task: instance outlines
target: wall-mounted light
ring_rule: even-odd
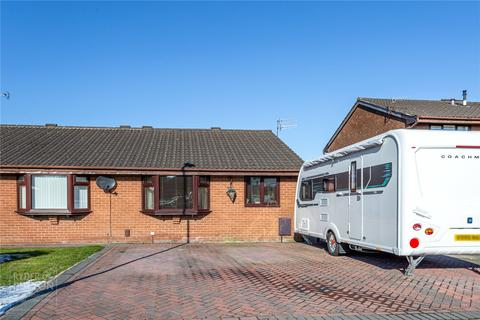
[[[237,194],[236,190],[232,187],[233,180],[234,179],[230,178],[230,183],[229,187],[226,192],[228,196],[232,202],[233,203],[234,203],[237,196]]]

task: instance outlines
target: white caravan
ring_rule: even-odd
[[[315,160],[305,162],[300,171],[297,185],[294,227],[296,233],[326,240],[329,254],[337,255],[351,249],[367,249],[387,252],[407,257],[409,264],[405,274],[410,274],[426,255],[451,254],[480,254],[480,132],[400,129],[391,131],[322,156]]]

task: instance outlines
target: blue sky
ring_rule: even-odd
[[[275,129],[277,118],[295,119],[299,127],[281,132],[281,138],[305,159],[320,155],[324,146],[358,96],[372,97],[433,99],[461,97],[461,89],[468,89],[470,100],[480,101],[480,2],[336,2],[196,2],[192,3],[182,2],[1,2],[1,89],[11,92],[11,100],[1,99],[1,123],[30,124],[56,123],[67,125],[116,126],[123,124],[137,126],[210,128]]]

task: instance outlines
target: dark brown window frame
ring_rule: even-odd
[[[197,185],[197,189],[195,193],[197,198],[196,201],[197,210],[200,212],[209,212],[211,207],[210,190],[210,186],[211,182],[210,180],[210,176],[203,176],[204,177],[206,177],[208,181],[207,183],[201,183],[200,177],[202,177],[202,176],[197,176],[198,182],[196,185]],[[207,207],[206,209],[202,209],[198,208],[199,191],[197,190],[200,188],[207,188],[207,195],[208,193],[207,202]]]
[[[245,179],[245,183],[244,188],[245,192],[244,203],[245,207],[280,207],[280,177],[272,176],[246,176]],[[260,178],[260,204],[255,204],[247,203],[248,195],[248,183],[250,178],[255,178]],[[264,203],[264,179],[268,179],[269,178],[276,179],[277,184],[276,197],[277,201],[273,204],[269,203]]]
[[[90,212],[91,204],[91,194],[90,181],[90,177],[85,175],[69,175],[67,179],[71,181],[70,186],[71,184],[71,188],[69,185],[68,188],[69,192],[71,192],[70,198],[71,204],[69,203],[72,213],[77,213]],[[87,188],[88,199],[87,200],[87,208],[75,208],[75,204],[74,193],[75,186],[86,186]],[[87,182],[78,182],[76,181],[76,177],[85,177],[87,178]]]
[[[200,185],[200,175],[188,175],[192,177],[192,191],[193,195],[192,200],[192,208],[183,210],[185,209],[160,208],[160,177],[165,175],[154,175],[152,176],[142,176],[142,182],[141,186],[142,190],[142,207],[141,212],[146,214],[153,215],[164,215],[168,216],[185,215],[190,215],[205,214],[211,212],[211,201],[210,199],[211,195],[210,180],[210,176],[204,176],[208,178],[208,185],[204,184]],[[198,187],[207,187],[208,197],[208,209],[198,209]],[[153,186],[154,190],[154,205],[153,209],[145,209],[145,188]],[[145,183],[144,177],[152,177],[152,183]],[[184,177],[181,175],[176,175],[176,177]]]
[[[22,212],[22,213],[26,211],[29,205],[28,202],[28,196],[27,194],[28,184],[26,175],[19,175],[21,176],[17,176],[17,208],[18,212]],[[21,206],[20,189],[21,187],[25,187],[25,199],[26,199],[25,203],[25,207],[23,209]],[[23,177],[23,181],[20,181],[19,177]]]
[[[142,197],[142,212],[147,213],[154,213],[156,206],[157,208],[156,202],[157,202],[155,194],[155,190],[158,189],[154,186],[158,185],[158,176],[142,176],[142,193],[141,191]],[[154,189],[153,209],[147,209],[145,205],[146,201],[145,195],[146,197],[145,189],[151,187],[155,188]],[[151,177],[151,182],[146,182],[146,177]]]
[[[67,209],[36,209],[32,208],[32,186],[31,182],[32,176],[39,176],[41,175],[46,176],[51,175],[47,173],[33,174],[27,173],[17,177],[17,212],[21,214],[28,215],[60,216],[65,215],[86,214],[91,212],[91,196],[90,177],[86,175],[77,175],[80,176],[88,177],[88,182],[75,182],[75,174],[59,174],[67,177]],[[84,208],[74,209],[74,186],[78,185],[87,186],[88,194],[88,208]],[[20,186],[25,186],[26,190],[26,208],[21,208],[20,205],[20,191],[19,193]],[[18,178],[21,176],[25,177],[21,183]]]

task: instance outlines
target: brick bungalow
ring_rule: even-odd
[[[356,102],[324,148],[325,153],[330,152],[393,129],[406,128],[417,129],[448,130],[480,130],[480,102],[471,102],[466,100],[466,92],[464,92],[464,98],[460,100],[453,99],[431,100],[380,99],[374,98],[358,98]]]
[[[293,218],[296,180],[302,159],[269,130],[182,129],[132,128],[126,126],[115,128],[70,127],[52,126],[0,125],[0,244],[100,243],[109,242],[214,241],[279,241],[279,218]],[[105,192],[97,186],[96,179],[100,176],[114,177],[117,187],[111,192]]]

